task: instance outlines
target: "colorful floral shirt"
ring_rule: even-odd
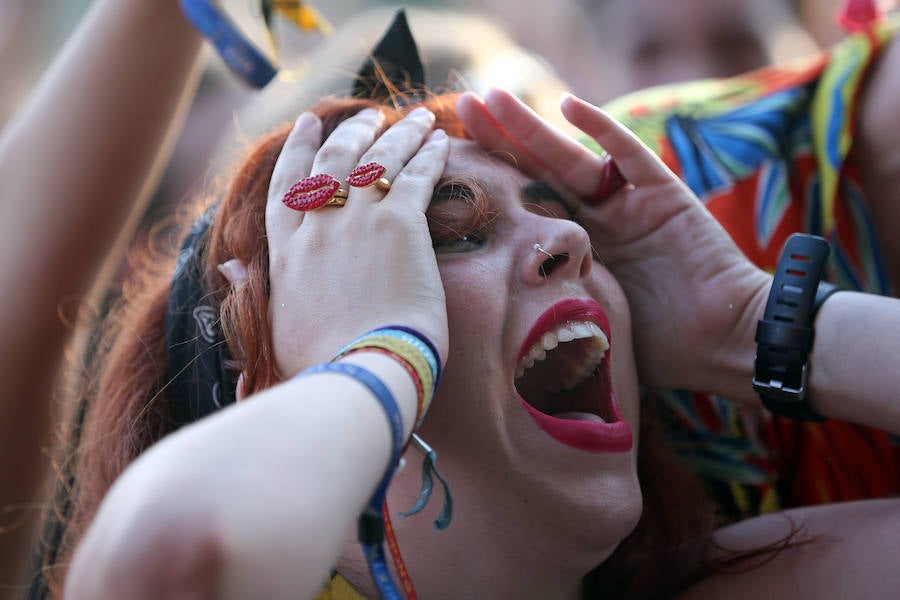
[[[615,101],[606,108],[639,135],[691,188],[729,232],[745,254],[759,266],[772,272],[788,235],[797,231],[824,236],[833,244],[825,277],[845,289],[894,295],[853,158],[854,116],[860,90],[875,57],[898,28],[898,21],[883,20],[852,35],[828,52],[795,64],[758,70],[732,79],[703,81],[644,90]],[[900,494],[900,444],[883,432],[839,422],[811,424],[744,414],[738,405],[724,398],[669,390],[657,394],[669,438],[682,458],[709,483],[728,517],[738,518],[793,506]]]

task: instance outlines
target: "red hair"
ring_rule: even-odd
[[[112,483],[137,456],[173,430],[166,376],[165,312],[176,248],[173,243],[164,259],[153,254],[139,264],[121,297],[104,322],[89,369],[71,402],[80,407],[60,476],[56,505],[48,517],[40,578],[47,587],[37,595],[59,596],[67,562]],[[221,201],[208,233],[204,269],[206,288],[220,309],[222,325],[237,372],[243,372],[247,394],[264,389],[278,382],[268,319],[268,251],[264,218],[269,184],[274,166],[292,125],[285,124],[257,142],[241,160]],[[641,524],[607,564],[616,566],[614,579],[624,592],[637,569],[661,570],[667,566],[639,560],[652,548],[670,549],[711,527],[712,512],[698,483],[691,488],[694,478],[675,462],[655,429],[645,429],[641,436],[641,483],[647,500]],[[345,118],[368,106],[378,106],[386,113],[385,129],[418,104],[392,110],[370,100],[327,99],[311,109],[323,120],[323,139]],[[468,137],[454,112],[455,96],[443,94],[423,102],[437,117],[436,126],[459,138]],[[229,259],[239,259],[248,266],[245,285],[232,288],[216,268]],[[601,568],[588,581],[609,582],[609,574]],[[193,214],[197,216],[208,202],[200,202]]]

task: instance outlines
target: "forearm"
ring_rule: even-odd
[[[841,292],[831,296],[823,305],[816,317],[813,347],[808,359],[809,370],[808,391],[812,407],[825,417],[873,427],[895,433],[900,432],[900,375],[895,358],[900,352],[900,300],[855,292]],[[713,378],[717,384],[712,391],[736,400],[756,404],[760,402],[751,384],[756,346],[754,339],[756,323],[762,318],[767,295],[760,295],[748,304],[745,322],[735,335],[722,363]]]
[[[142,585],[154,581],[173,592],[192,590],[198,598],[214,592],[216,597],[312,597],[329,573],[360,510],[384,474],[391,454],[391,435],[382,407],[364,387],[344,375],[325,374],[302,378],[274,388],[167,438],[131,467],[111,491],[75,557],[67,588],[72,598],[89,597],[97,590],[118,589],[117,597],[139,598]],[[405,436],[411,429],[416,409],[416,394],[411,379],[397,362],[380,355],[364,354],[350,358],[379,376],[393,392],[403,417]],[[168,548],[198,548],[196,565],[185,565],[168,580],[170,565],[153,557],[165,556]],[[196,587],[198,575],[205,577],[207,589]]]
[[[17,116],[7,127],[0,141],[0,219],[3,244],[2,289],[17,291],[6,296],[0,331],[6,344],[23,343],[27,349],[55,353],[65,331],[56,310],[63,297],[84,295],[93,275],[128,217],[148,193],[181,121],[176,118],[189,99],[192,75],[202,41],[181,15],[176,0],[98,0]]]
[[[900,433],[900,371],[897,367],[897,357],[900,353],[900,300],[862,293],[842,292],[832,296],[823,306],[816,318],[813,350],[810,356],[810,393],[813,408],[828,417],[878,428],[894,433]]]
[[[152,174],[165,158],[168,143],[176,132],[179,112],[202,42],[179,14],[177,0],[102,0],[98,1],[17,117],[10,122],[0,138],[0,287],[4,291],[0,335],[6,348],[0,374],[5,384],[0,404],[0,456],[14,463],[0,469],[0,507],[30,503],[43,477],[40,446],[48,440],[52,387],[69,330],[58,310],[65,299],[83,300],[94,276],[127,219],[150,189]],[[27,521],[19,529],[20,543],[7,533],[0,547],[0,581],[7,582],[28,538]]]

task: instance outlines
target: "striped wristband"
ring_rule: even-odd
[[[417,391],[418,403],[415,429],[421,425],[431,401],[440,375],[440,362],[433,345],[425,336],[407,328],[387,327],[374,330],[365,334],[344,347],[339,351],[333,360],[337,360],[352,353],[363,351],[374,351],[391,356],[401,364],[413,378]]]

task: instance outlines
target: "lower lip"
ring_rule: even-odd
[[[542,413],[530,405],[520,395],[519,399],[533,420],[544,432],[557,441],[565,445],[581,451],[597,453],[619,453],[631,451],[633,444],[633,435],[628,423],[621,419],[615,404],[614,399],[612,404],[618,420],[612,423],[563,419],[558,418]]]

